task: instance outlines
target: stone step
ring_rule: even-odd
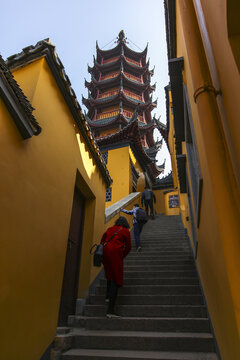
[[[142,268],[142,271],[124,271],[124,279],[129,278],[140,278],[144,279],[156,277],[154,278],[172,278],[193,277],[195,278],[197,274],[196,270],[183,270],[175,271],[171,270],[165,271],[144,271]]]
[[[64,353],[61,357],[62,360],[102,360],[106,359],[127,360],[185,360],[218,360],[217,356],[213,353],[180,352],[150,351],[116,350],[110,350],[102,349],[104,350],[94,349],[71,349]]]
[[[186,244],[187,245],[174,245],[176,244],[171,245],[169,244],[164,246],[160,243],[156,243],[154,244],[141,242],[143,249],[151,249],[155,251],[174,251],[188,251],[190,250],[190,246]],[[134,246],[134,244],[131,245]]]
[[[185,260],[194,261],[192,255],[192,254],[184,252],[170,255],[166,255],[165,253],[160,253],[160,254],[156,256],[157,255],[153,253],[144,249],[143,249],[139,252],[135,251],[137,250],[135,249],[124,259],[124,263],[129,262],[132,260],[138,260],[139,262],[149,260],[160,260],[158,261],[165,260]]]
[[[123,317],[116,319],[110,319],[106,317],[107,304],[105,303],[106,279],[100,279],[100,286],[96,287],[94,295],[90,295],[84,308],[84,316],[69,316],[69,325],[74,326],[73,332],[61,336],[66,336],[70,339],[72,348],[61,355],[61,360],[76,360],[80,359],[97,360],[109,359],[124,360],[146,360],[150,359],[169,360],[217,360],[214,344],[206,309],[202,295],[191,247],[180,216],[171,216],[157,215],[155,220],[150,220],[143,228],[141,235],[142,252],[136,253],[134,237],[132,235],[132,250],[124,261],[124,285],[119,291],[115,310]]]
[[[122,316],[127,317],[178,317],[185,318],[183,317],[192,318],[206,318],[207,316],[206,307],[203,305],[154,305],[156,306],[148,305],[118,305],[116,309],[118,313]],[[84,305],[84,316],[96,317],[97,316],[106,316],[106,305]]]
[[[110,349],[115,350],[119,349],[132,350],[138,350],[146,351],[150,349],[153,351],[190,351],[213,352],[215,349],[212,335],[208,333],[183,333],[161,332],[143,332],[119,331],[97,330],[99,331],[91,330],[86,330],[79,328],[74,328],[72,333],[73,339],[73,348],[82,347],[80,348],[99,349]]]
[[[204,305],[203,299],[201,295],[119,295],[117,299],[117,304],[126,305],[135,305],[133,304],[140,305]],[[105,299],[105,295],[90,295],[88,304],[99,305],[104,304]]]
[[[124,286],[131,285],[199,285],[199,280],[196,276],[195,278],[125,278],[124,281]],[[101,280],[105,282],[100,284],[102,284],[102,285],[106,284],[106,280]]]
[[[127,266],[134,266],[139,264],[145,267],[145,265],[168,265],[190,265],[195,267],[195,265],[194,261],[187,259],[186,260],[180,259],[172,259],[174,260],[166,259],[160,259],[160,260],[155,258],[155,260],[148,260],[142,259],[136,258],[138,259],[130,259],[132,258],[124,260],[124,265]]]
[[[192,252],[190,250],[180,251],[178,250],[177,252],[174,248],[172,251],[159,251],[161,250],[156,251],[153,249],[152,248],[146,249],[143,248],[141,252],[140,252],[136,254],[141,255],[143,254],[147,256],[154,256],[157,258],[163,256],[175,255],[179,255],[184,256],[182,255],[192,256]],[[128,257],[131,257],[132,255],[136,255],[135,245],[134,244],[133,249],[129,254]]]
[[[143,317],[139,318],[125,317],[118,319],[108,319],[105,317],[94,317],[90,318],[79,316],[75,316],[73,322],[75,327],[80,327],[85,328],[89,330],[102,330],[143,331],[176,332],[203,332],[207,333],[210,332],[210,328],[208,319],[204,318],[145,318]]]
[[[132,285],[130,286],[124,286],[120,289],[119,294],[124,295],[174,295],[184,295],[188,294],[195,295],[201,295],[201,290],[200,286],[196,285],[170,285],[172,286],[164,285],[142,285],[144,286],[138,285]],[[95,293],[97,295],[105,294],[105,288],[98,286]]]
[[[192,254],[180,254],[174,255],[174,254],[166,256],[164,255],[156,256],[156,254],[154,255],[149,255],[143,252],[139,252],[133,251],[125,258],[124,263],[128,261],[135,260],[136,260],[139,262],[149,260],[167,260],[165,259],[174,260],[193,260]]]
[[[141,240],[147,242],[162,242],[169,243],[167,242],[184,243],[189,243],[189,240],[187,236],[179,234],[168,234],[164,235],[162,234],[154,237],[149,234],[147,234],[143,232],[142,234],[141,232]],[[132,237],[133,241],[134,239],[134,234]]]
[[[146,242],[141,239],[141,245],[144,247],[149,246],[147,247],[152,248],[152,251],[155,251],[155,247],[156,249],[157,247],[160,252],[162,248],[163,251],[166,251],[166,248],[169,248],[170,251],[174,251],[176,248],[185,249],[186,251],[190,251],[191,249],[192,248],[188,245],[190,244],[181,244],[181,242],[174,243],[162,244],[160,241],[153,243]],[[133,242],[131,243],[133,250],[135,246],[135,241],[131,241]],[[156,256],[156,251],[155,254]]]
[[[147,265],[143,266],[139,265],[130,265],[128,264],[124,266],[124,270],[125,272],[130,271],[142,271],[144,268],[144,271],[162,271],[172,270],[173,271],[186,270],[190,271],[195,269],[195,266],[187,264],[182,264],[176,265],[172,264],[164,265]]]

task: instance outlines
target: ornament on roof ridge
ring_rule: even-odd
[[[122,29],[119,33],[117,40],[118,40],[118,44],[120,42],[126,42],[126,39],[125,34],[123,30]]]

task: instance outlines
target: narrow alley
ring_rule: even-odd
[[[85,306],[83,316],[74,316],[74,327],[63,329],[63,334],[58,335],[58,341],[65,342],[65,347],[72,347],[60,356],[62,360],[92,359],[122,359],[158,359],[185,360],[190,359],[213,360],[217,359],[213,337],[211,333],[209,321],[190,246],[179,216],[171,216],[157,215],[155,220],[149,220],[142,233],[142,243],[143,249],[141,253],[136,253],[134,243],[131,251],[125,261],[124,286],[120,291],[117,302],[117,309],[122,318],[116,319],[106,319],[105,292],[106,281],[102,279],[94,294],[89,297],[88,302]]]

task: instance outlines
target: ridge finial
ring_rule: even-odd
[[[118,44],[120,42],[126,42],[126,38],[125,35],[124,30],[121,30],[119,33],[117,40],[118,40]]]

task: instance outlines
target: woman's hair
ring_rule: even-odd
[[[121,216],[115,221],[115,225],[120,226],[122,226],[126,228],[127,229],[131,228],[130,227],[130,226],[126,218],[122,216]]]

